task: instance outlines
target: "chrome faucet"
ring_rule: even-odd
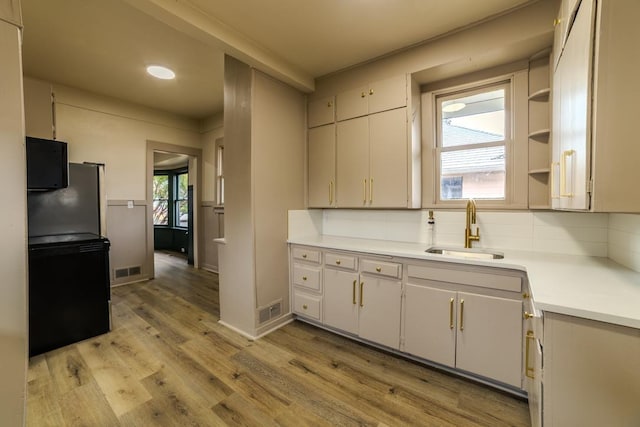
[[[471,230],[471,225],[476,223],[476,204],[473,199],[469,199],[466,206],[466,218],[465,241],[465,248],[472,248],[472,241],[480,241],[479,228],[480,227],[476,227],[476,232],[474,235]]]

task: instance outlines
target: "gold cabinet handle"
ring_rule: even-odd
[[[367,198],[366,195],[366,189],[367,179],[364,179],[363,182],[363,203],[367,204],[366,203]]]
[[[304,282],[305,281],[307,280],[307,276],[303,276],[302,278]]]
[[[339,260],[337,260],[335,261],[336,265],[340,265],[341,263],[341,261]]]
[[[307,254],[302,254],[302,258],[306,259],[307,258]]]
[[[460,331],[463,331],[464,327],[464,299],[462,299],[460,303],[460,328],[459,326]]]
[[[327,107],[329,107],[329,108],[333,106],[333,104],[330,100],[329,102],[328,100]]]
[[[303,306],[304,311],[305,309],[306,311],[308,307],[305,303]]]
[[[373,95],[374,94],[374,90],[371,88],[369,91],[369,95]]]
[[[530,294],[526,292],[525,292],[522,294],[523,298],[523,299],[527,299],[530,298]]]
[[[375,268],[376,272],[381,272],[382,270],[382,268],[381,267],[377,267]]]
[[[360,282],[360,307],[363,307],[363,290],[364,282]]]
[[[361,91],[361,96],[362,98],[366,97],[366,93],[363,91],[362,93]]]
[[[333,203],[333,181],[330,181],[329,186],[329,205],[332,205]]]
[[[450,311],[449,315],[450,329],[454,329],[454,317],[453,313],[454,307],[454,298],[450,298],[449,305],[449,311]]]
[[[373,178],[370,178],[369,189],[369,203],[372,203],[373,201]]]
[[[560,24],[561,23],[561,19],[556,18],[556,19],[553,20],[553,25],[554,27]]]
[[[528,319],[533,318],[535,314],[529,313],[525,311],[523,315],[523,317],[525,320]]]
[[[562,160],[560,164],[560,197],[566,197],[571,198],[574,196],[571,191],[567,192],[566,185],[567,166],[566,163],[567,159],[575,154],[575,150],[565,150],[562,154]]]
[[[535,373],[535,367],[530,367],[529,365],[530,349],[530,345],[531,341],[535,340],[533,331],[529,330],[526,335],[525,340],[526,338],[525,359],[525,375],[529,378],[534,379]]]
[[[559,192],[555,192],[555,183],[557,178],[556,177],[555,171],[556,165],[559,169],[560,167],[560,162],[551,162],[550,175],[551,197],[551,199],[558,199],[559,197]]]
[[[357,280],[354,280],[353,283],[352,301],[352,304],[355,305],[356,303],[356,290]]]

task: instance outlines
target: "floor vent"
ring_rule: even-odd
[[[261,324],[278,317],[282,314],[282,304],[280,300],[266,307],[259,309],[258,316],[259,324]]]
[[[115,278],[117,279],[131,276],[140,275],[141,273],[141,266],[136,266],[132,267],[129,267],[125,268],[115,269]]]

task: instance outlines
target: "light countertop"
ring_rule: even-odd
[[[412,243],[327,236],[314,236],[290,239],[289,243],[332,249],[406,258],[457,263],[519,270],[527,273],[536,309],[636,328],[640,328],[640,274],[613,261],[608,258],[506,250],[495,250],[505,255],[503,259],[488,260],[464,258],[425,253],[428,245],[421,243]]]

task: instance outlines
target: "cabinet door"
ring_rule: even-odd
[[[471,372],[484,376],[518,387],[522,386],[522,301],[460,292],[458,292],[458,314],[456,352],[456,367]]]
[[[324,268],[324,324],[350,333],[357,334],[358,330],[358,293],[359,285],[357,273],[341,271],[328,268]]]
[[[335,100],[333,96],[322,98],[308,103],[308,127],[311,128],[332,123],[335,121]]]
[[[574,23],[569,33],[556,73],[560,73],[560,81],[562,86],[560,102],[561,125],[560,140],[552,142],[560,145],[559,161],[560,165],[560,209],[583,210],[589,209],[589,196],[587,192],[587,184],[590,177],[590,150],[591,82],[592,78],[591,67],[593,51],[592,43],[584,41],[593,40],[594,20],[593,1],[581,1]]]
[[[359,337],[399,350],[400,328],[401,294],[401,281],[383,279],[370,276],[360,276],[359,291]]]
[[[309,207],[319,208],[326,207],[331,207],[335,205],[336,185],[335,173],[336,151],[336,128],[335,124],[312,128],[308,132],[308,200]]]
[[[373,207],[389,208],[396,207],[407,207],[408,201],[408,181],[407,124],[406,107],[375,114],[369,116],[369,151],[370,155],[369,194],[369,205]]]
[[[369,168],[369,120],[367,116],[344,121],[337,124],[337,206],[342,207],[364,207],[367,203]]]
[[[358,88],[339,93],[336,98],[336,117],[338,121],[341,121],[353,118],[364,116],[368,114],[368,86],[363,86]]]
[[[407,284],[405,302],[405,328],[404,332],[405,344],[405,352],[445,365],[455,367],[456,324],[457,315],[456,292],[441,290],[417,285]]]
[[[394,77],[374,82],[369,85],[368,96],[368,113],[370,114],[407,106],[407,78],[405,74],[394,76]]]

